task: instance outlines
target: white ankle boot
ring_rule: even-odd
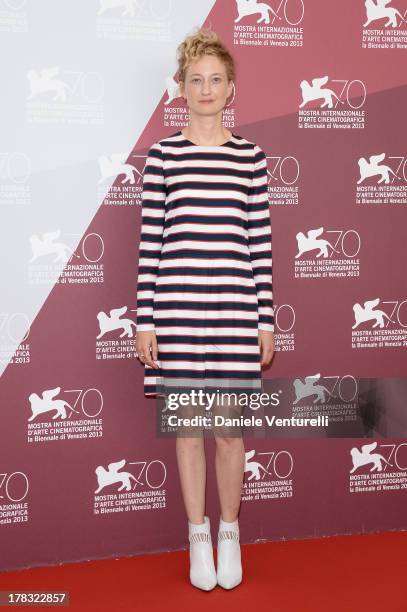
[[[204,523],[200,524],[194,524],[188,521],[190,549],[190,580],[193,585],[199,588],[207,591],[212,589],[217,585],[217,580],[213,554],[213,550],[210,527],[209,516],[204,516]]]
[[[217,556],[217,583],[225,589],[231,589],[238,585],[242,580],[242,574],[241,555],[239,537],[239,528],[238,519],[233,522],[227,522],[220,518],[218,537]]]

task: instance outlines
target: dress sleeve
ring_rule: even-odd
[[[272,273],[272,240],[267,181],[267,161],[266,156],[262,149],[256,144],[254,148],[254,173],[248,196],[248,235],[250,256],[257,293],[259,318],[258,330],[274,331],[274,319]]]
[[[155,292],[156,280],[161,253],[164,225],[166,194],[167,196],[163,168],[163,155],[161,143],[154,143],[148,152],[143,175],[143,182],[141,204],[141,227],[139,249],[139,256],[137,286],[137,300],[136,331],[154,331],[153,312],[153,300]]]

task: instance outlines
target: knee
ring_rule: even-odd
[[[242,440],[241,436],[237,436],[223,435],[218,433],[215,437],[216,443],[216,448],[221,452],[229,452],[234,451],[242,446]]]
[[[203,437],[197,437],[199,436],[193,437],[186,435],[179,434],[176,439],[178,448],[183,451],[188,452],[196,452],[201,450],[203,445]]]

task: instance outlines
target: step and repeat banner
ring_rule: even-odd
[[[243,542],[260,541],[406,529],[407,456],[406,379],[407,314],[406,255],[407,157],[406,120],[407,7],[404,0],[329,0],[221,0],[191,4],[183,0],[92,0],[86,8],[76,2],[40,6],[24,0],[0,0],[0,31],[11,50],[20,49],[17,64],[6,53],[1,61],[5,91],[1,122],[10,139],[0,149],[1,286],[0,566],[1,570],[187,548],[187,530],[176,461],[174,436],[163,435],[160,426],[168,408],[143,393],[144,369],[135,355],[136,289],[143,172],[150,144],[185,127],[190,119],[176,81],[175,47],[199,24],[215,30],[235,57],[237,74],[233,98],[224,110],[224,126],[262,147],[267,157],[272,239],[276,353],[271,366],[263,371],[264,389],[281,398],[273,413],[290,420],[290,427],[257,427],[245,437],[246,465],[240,521]],[[219,514],[214,465],[215,440],[207,439],[207,513],[217,522]],[[304,417],[319,419],[318,426],[304,426]],[[252,417],[264,415],[263,407],[251,406]]]

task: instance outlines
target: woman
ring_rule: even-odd
[[[261,366],[270,364],[274,349],[274,324],[272,282],[271,230],[268,204],[266,155],[258,145],[225,129],[222,122],[223,111],[233,92],[235,72],[233,58],[212,30],[200,29],[178,46],[178,78],[181,94],[189,108],[191,121],[188,126],[153,144],[148,153],[143,180],[142,219],[137,290],[137,353],[145,368],[144,395],[158,396],[174,382],[184,389],[211,388],[244,391],[261,387]],[[205,515],[206,462],[203,437],[183,428],[176,441],[177,460],[188,523],[190,550],[190,581],[198,588],[210,591],[217,583],[229,590],[242,581],[238,517],[244,473],[245,453],[242,437],[228,432],[216,436],[216,473],[221,510],[218,535],[217,568],[215,572],[209,517]],[[217,414],[231,414],[230,409],[217,402],[214,409]],[[192,401],[182,412],[186,415],[193,405]]]

